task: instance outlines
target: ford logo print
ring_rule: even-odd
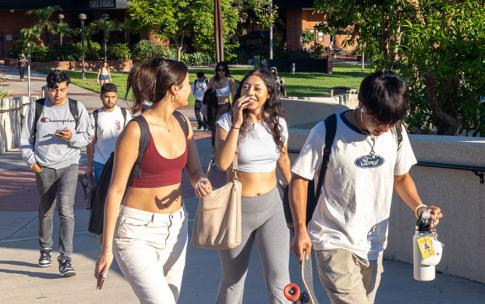
[[[361,168],[373,168],[378,167],[384,164],[385,161],[383,157],[377,155],[373,156],[369,155],[365,155],[360,157],[355,160],[355,165]]]

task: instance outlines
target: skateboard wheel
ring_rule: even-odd
[[[291,283],[289,284],[287,284],[284,288],[284,294],[287,300],[294,302],[298,301],[300,298],[300,290],[297,284]]]

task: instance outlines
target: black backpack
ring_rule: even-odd
[[[90,210],[91,208],[88,231],[92,233],[100,234],[103,232],[104,218],[104,207],[111,179],[114,157],[114,153],[113,151],[105,164],[98,183],[91,199]],[[140,115],[133,118],[132,120],[138,123],[141,132],[139,142],[138,155],[130,175],[130,180],[132,176],[138,177],[142,176],[142,171],[140,166],[141,161],[150,141],[150,130],[147,122],[143,116]],[[188,136],[188,124],[183,115],[176,111],[174,114],[182,127],[186,136]]]
[[[312,217],[320,196],[322,187],[325,179],[325,175],[328,165],[332,146],[335,138],[337,123],[337,114],[333,114],[324,119],[326,133],[325,136],[325,144],[323,157],[321,166],[320,168],[318,182],[315,189],[314,178],[308,182],[307,195],[306,222],[307,226]],[[293,223],[289,201],[288,192],[288,188],[286,186],[283,197],[283,202],[285,217],[287,223]],[[402,134],[402,124],[397,124],[395,128],[397,137],[398,148],[403,139]]]
[[[38,122],[42,114],[45,103],[45,98],[43,98],[35,101],[35,114],[32,128],[32,132],[31,136],[33,137],[33,143],[35,144],[36,135]],[[76,100],[70,98],[68,99],[69,105],[69,110],[75,121],[75,129],[77,129],[79,121],[79,112],[77,102]]]

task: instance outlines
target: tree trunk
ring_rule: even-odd
[[[180,61],[181,61],[182,47],[183,46],[177,46],[177,60]]]
[[[435,76],[430,72],[425,74],[424,82],[426,87],[425,88],[425,94],[426,100],[429,104],[438,121],[436,126],[438,135],[455,135],[460,127],[461,123],[459,119],[456,117],[456,113],[451,115],[443,110],[439,103],[439,98],[447,98],[443,96],[438,96],[436,87],[437,83]],[[447,108],[452,108],[451,106]],[[445,104],[446,107],[446,101]]]

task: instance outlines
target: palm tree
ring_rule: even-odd
[[[107,44],[109,40],[109,34],[114,31],[122,31],[124,27],[124,24],[118,21],[109,19],[109,15],[103,14],[102,18],[98,19],[94,21],[89,25],[91,33],[96,33],[103,30],[104,52],[104,61],[107,62]]]
[[[45,44],[42,39],[42,35],[46,30],[49,34],[53,29],[53,23],[50,19],[54,12],[61,10],[60,6],[48,6],[44,8],[36,9],[27,11],[27,15],[35,15],[38,19],[37,23],[30,28],[21,29],[21,33],[24,39],[33,39],[40,46],[45,48]]]
[[[52,33],[59,35],[60,39],[61,40],[59,42],[62,47],[62,37],[67,37],[73,34],[74,31],[73,30],[69,25],[68,23],[60,21],[61,22],[53,22],[52,25]]]

